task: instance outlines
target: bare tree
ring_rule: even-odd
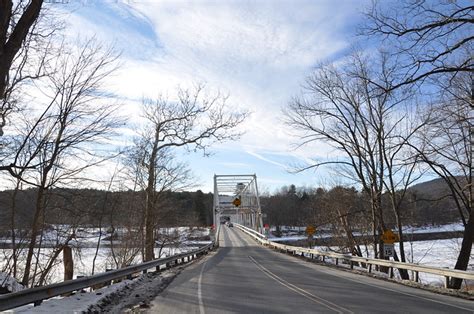
[[[472,122],[468,113],[474,106],[469,96],[472,86],[474,38],[472,31],[474,7],[469,2],[443,1],[405,0],[385,8],[383,3],[375,3],[367,13],[368,23],[361,32],[370,36],[381,37],[390,48],[399,65],[397,72],[400,78],[387,89],[391,90],[407,85],[421,85],[428,82],[433,93],[433,86],[439,88],[444,95],[450,94],[450,99],[430,112],[427,119],[428,123],[421,141],[416,141],[410,144],[420,159],[426,164],[447,183],[465,226],[462,246],[456,265],[456,269],[466,269],[469,261],[474,225],[469,214],[472,207]],[[454,288],[460,288],[461,280],[452,278],[450,285]]]
[[[335,164],[345,169],[348,178],[359,183],[369,198],[372,218],[372,232],[374,252],[375,256],[383,258],[383,251],[376,248],[382,245],[380,235],[387,229],[384,219],[382,204],[382,197],[388,180],[396,178],[394,163],[395,156],[407,146],[406,141],[396,140],[402,137],[397,133],[404,118],[403,104],[410,95],[403,90],[387,93],[377,86],[390,86],[393,68],[382,53],[380,60],[381,72],[377,73],[368,64],[367,58],[359,54],[355,54],[338,67],[334,65],[323,65],[317,68],[307,80],[306,88],[308,97],[296,99],[289,105],[286,114],[288,125],[303,132],[299,145],[303,146],[316,141],[328,143],[343,155],[339,158],[315,163],[302,168],[301,171],[327,165]],[[415,130],[409,129],[407,133],[411,136]],[[407,277],[406,272],[401,271],[402,277]],[[378,81],[376,86],[371,81]]]
[[[145,262],[154,258],[154,229],[157,222],[154,214],[160,191],[166,190],[187,178],[188,174],[183,165],[175,162],[172,150],[181,147],[193,151],[202,150],[206,155],[206,149],[215,142],[235,139],[241,135],[234,130],[246,117],[248,113],[240,113],[226,112],[227,108],[226,103],[227,98],[220,95],[208,98],[204,94],[203,86],[199,86],[193,91],[179,89],[177,102],[161,98],[154,100],[145,100],[143,104],[145,118],[148,124],[145,130],[140,137],[136,147],[138,151],[136,155],[143,170],[146,196],[145,215]]]
[[[412,148],[419,155],[420,160],[429,166],[431,170],[439,176],[446,184],[455,203],[464,227],[463,239],[460,252],[455,267],[457,269],[466,270],[469,263],[474,235],[474,218],[472,212],[474,192],[472,185],[473,181],[472,174],[473,161],[472,146],[472,130],[473,126],[472,113],[472,100],[471,79],[467,73],[444,84],[443,97],[440,102],[431,106],[427,112],[425,118],[427,122],[423,130],[416,141],[411,141]],[[457,289],[461,287],[462,280],[453,277],[450,282],[451,287]]]
[[[14,4],[12,0],[6,0],[0,2],[0,36],[1,40],[0,51],[0,94],[2,99],[7,86],[10,68],[16,55],[21,48],[24,41],[38,17],[40,12],[43,1],[41,0],[31,0],[26,4],[20,1]]]
[[[2,102],[2,107],[0,111],[0,136],[3,135],[3,128],[6,123],[6,116],[12,108],[12,102],[4,102],[11,90],[12,82],[16,81],[10,77],[10,72],[16,56],[25,46],[25,42],[29,43],[32,41],[27,39],[35,25],[40,13],[43,2],[43,0],[19,1],[15,3],[11,0],[5,0],[0,2],[0,99]],[[26,58],[22,58],[23,62],[18,63],[21,68],[25,63]],[[23,53],[23,57],[27,56]]]
[[[57,70],[53,75],[49,76],[42,87],[43,93],[48,96],[49,102],[40,116],[35,118],[23,120],[29,128],[23,133],[17,155],[26,154],[28,157],[21,169],[27,169],[21,178],[23,182],[37,188],[34,215],[22,283],[26,285],[30,284],[30,276],[32,259],[37,240],[41,233],[41,226],[44,219],[51,188],[63,184],[70,183],[77,178],[80,173],[104,160],[108,156],[98,156],[91,147],[111,135],[114,128],[120,121],[113,115],[115,107],[101,102],[101,83],[115,68],[116,55],[109,49],[101,48],[93,39],[85,42],[82,49],[78,53],[64,51],[56,61]]]
[[[324,220],[319,222],[325,225],[331,224],[335,232],[335,235],[343,239],[343,246],[342,248],[344,253],[350,252],[352,255],[362,256],[362,250],[359,242],[354,235],[357,226],[356,221],[357,215],[358,217],[362,210],[358,208],[358,198],[357,191],[353,188],[345,188],[340,186],[336,186],[325,193],[322,206],[323,206],[325,215]]]
[[[151,244],[147,246],[147,241],[152,241],[153,247],[156,239],[155,234],[159,221],[158,216],[160,211],[165,203],[167,191],[174,189],[178,190],[190,186],[193,182],[191,173],[186,164],[177,162],[175,157],[170,148],[161,148],[154,157],[155,163],[151,168],[154,168],[152,176],[153,181],[150,181],[150,177],[148,173],[150,169],[151,156],[147,156],[147,140],[145,140],[135,146],[133,158],[136,166],[134,167],[137,171],[139,185],[145,192],[145,208],[143,214],[142,226],[145,230],[144,247],[143,256],[146,261],[146,254],[152,254],[146,248],[151,248]],[[167,213],[167,216],[172,215],[172,213]],[[152,188],[149,188],[149,184],[152,184]],[[145,139],[142,136],[141,140]]]
[[[392,89],[405,85],[416,83],[423,83],[426,79],[435,77],[441,74],[450,76],[452,78],[463,72],[472,72],[474,68],[472,51],[474,39],[472,29],[474,22],[474,7],[470,2],[439,0],[435,1],[417,0],[404,0],[391,3],[380,1],[374,1],[370,9],[366,12],[367,24],[362,27],[362,34],[382,38],[384,44],[397,60],[399,77],[391,85],[383,88]]]

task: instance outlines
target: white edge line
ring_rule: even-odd
[[[198,295],[198,299],[200,314],[205,314],[205,310],[203,301],[202,296],[202,291],[201,286],[203,273],[206,265],[207,261],[203,263],[200,273],[198,281],[198,292],[197,290]]]

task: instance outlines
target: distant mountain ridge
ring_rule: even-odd
[[[424,182],[419,183],[409,188],[408,191],[414,193],[418,194],[422,194],[426,197],[430,196],[433,200],[441,198],[441,197],[450,195],[450,190],[444,179],[440,178],[437,178],[432,180]],[[460,177],[457,179],[461,179]]]

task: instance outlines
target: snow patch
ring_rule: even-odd
[[[24,286],[19,283],[16,279],[5,273],[1,272],[0,273],[0,294],[4,293],[8,293],[20,291],[24,289]]]

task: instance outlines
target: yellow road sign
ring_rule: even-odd
[[[385,230],[382,236],[382,241],[387,244],[392,244],[399,241],[399,238],[397,234],[393,233],[393,231],[388,229],[386,230]]]
[[[241,200],[239,198],[235,198],[232,203],[233,203],[234,206],[239,207],[241,204]]]
[[[316,228],[314,226],[310,225],[307,226],[305,231],[307,235],[311,236],[316,232]]]

